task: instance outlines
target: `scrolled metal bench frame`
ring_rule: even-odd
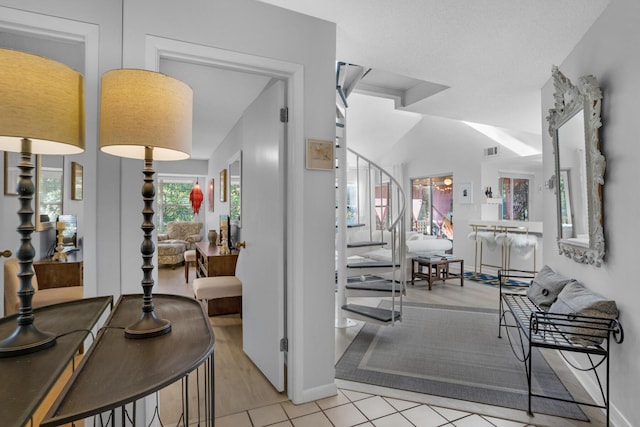
[[[499,319],[498,337],[502,338],[502,328],[503,326],[515,357],[524,364],[528,386],[528,414],[534,416],[531,407],[532,397],[536,397],[567,402],[604,409],[606,413],[607,426],[609,426],[609,364],[610,344],[612,340],[620,345],[624,339],[624,333],[619,320],[590,316],[558,314],[544,311],[531,301],[523,291],[528,287],[535,273],[523,271],[505,271],[500,270],[498,274],[500,290]],[[593,373],[601,393],[602,403],[597,403],[559,398],[532,393],[532,347],[558,350],[563,358],[573,369]],[[572,352],[585,354],[589,362],[589,366],[585,368],[577,366],[568,359],[563,352]],[[596,369],[606,362],[605,368],[606,380],[604,385]],[[527,280],[520,285],[505,285],[510,279]],[[517,343],[509,333],[510,328],[517,330]],[[592,342],[600,339],[604,340],[601,345]],[[580,328],[578,333],[575,328]]]

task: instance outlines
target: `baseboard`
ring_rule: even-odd
[[[580,365],[580,361],[576,359],[570,354],[564,353],[564,355],[568,360],[561,358],[563,362],[574,375],[578,381],[590,396],[590,397],[596,401],[601,401],[601,396],[600,391],[593,379],[588,373],[574,369],[569,363],[573,364]],[[631,423],[626,418],[611,401],[610,403],[610,424],[614,427],[633,427]],[[603,414],[605,412],[603,408]]]
[[[337,386],[334,382],[328,384],[316,387],[309,389],[303,390],[302,395],[300,400],[296,399],[291,401],[295,404],[300,404],[309,402],[337,395]]]

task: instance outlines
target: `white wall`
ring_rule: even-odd
[[[640,122],[637,118],[640,89],[638,78],[640,71],[640,57],[637,53],[637,41],[640,37],[640,29],[637,24],[640,13],[640,4],[635,0],[613,1],[567,58],[558,65],[561,71],[575,83],[580,76],[592,74],[599,80],[603,94],[602,109],[601,148],[607,162],[603,195],[604,205],[603,209],[606,250],[605,261],[601,268],[578,264],[558,254],[555,239],[555,232],[546,232],[544,240],[544,261],[558,271],[581,281],[590,289],[616,301],[621,314],[620,319],[625,331],[625,341],[620,345],[612,344],[611,371],[612,376],[611,389],[614,425],[619,426],[640,426],[640,412],[637,406],[637,392],[640,379],[640,364],[637,359],[640,352],[640,312],[638,308],[640,293],[637,281],[637,247],[640,237],[637,225],[637,211],[640,204],[640,196],[636,188],[638,164],[640,160],[640,146],[636,141],[640,132]],[[542,121],[545,176],[554,174],[551,138],[546,131],[547,123]],[[545,114],[553,106],[553,85],[550,79],[542,89],[542,110]],[[544,218],[545,230],[557,230],[555,209],[547,209]],[[545,203],[549,206],[556,206],[553,192],[546,192]]]

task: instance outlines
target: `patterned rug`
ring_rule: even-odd
[[[498,287],[498,276],[494,275],[483,273],[476,274],[475,276],[473,272],[465,272],[464,279],[466,280],[470,280],[487,285],[492,286]],[[529,282],[522,281],[511,279],[506,283],[502,285],[510,286],[519,287],[528,285]]]
[[[527,380],[523,363],[515,358],[507,338],[497,338],[498,319],[496,310],[413,303],[405,303],[402,322],[390,327],[368,323],[364,325],[336,365],[336,378],[368,384],[524,410],[527,408]],[[539,351],[534,348],[533,359],[533,391],[540,394],[568,399],[572,397]],[[533,412],[584,420],[589,420],[576,404],[533,397]]]

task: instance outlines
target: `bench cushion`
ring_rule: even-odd
[[[557,300],[550,307],[549,312],[554,313],[570,315],[576,315],[596,317],[608,319],[616,319],[619,313],[615,301],[607,299],[587,289],[580,283],[575,281],[566,285],[563,290],[559,293]],[[607,335],[607,331],[598,332],[594,332],[593,328],[589,329],[585,329],[586,323],[577,321],[572,326],[562,326],[561,329],[572,334],[577,334],[570,339],[574,342],[585,345],[600,344]],[[588,336],[580,336],[581,333]]]
[[[212,277],[196,278],[193,283],[193,287],[195,298],[201,300],[210,300],[220,298],[233,297],[242,295],[242,282],[234,276],[216,276]]]
[[[559,274],[553,271],[549,266],[545,265],[534,277],[530,286],[527,291],[527,295],[541,310],[548,311],[553,303],[555,302],[559,294],[568,283],[575,281],[575,280]]]

